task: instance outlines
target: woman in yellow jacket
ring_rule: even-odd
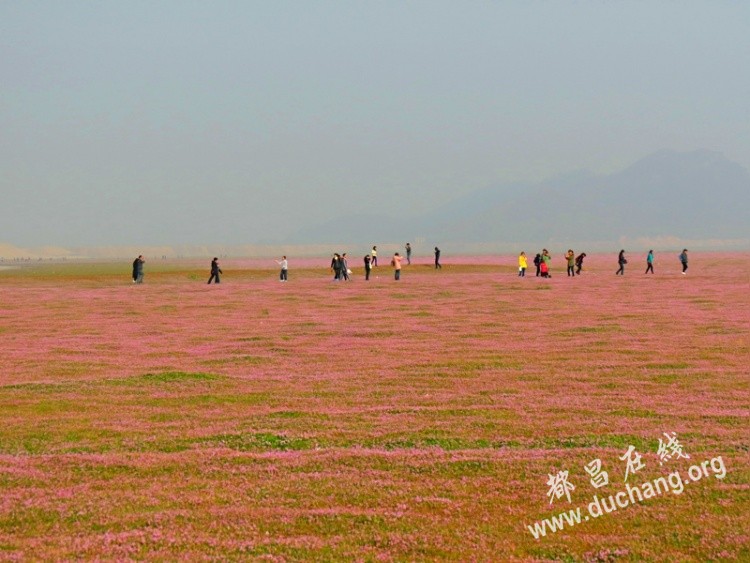
[[[521,252],[518,258],[519,268],[519,277],[525,277],[525,272],[527,268],[527,258],[525,254],[525,252]]]

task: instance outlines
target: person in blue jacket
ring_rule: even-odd
[[[679,255],[679,259],[682,265],[682,274],[685,275],[688,268],[688,251],[687,249],[683,249],[682,253]]]
[[[654,259],[654,255],[653,250],[649,250],[647,257],[647,268],[645,272],[645,274],[649,274],[649,270],[653,275],[654,273],[653,265]]]

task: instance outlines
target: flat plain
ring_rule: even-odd
[[[290,282],[279,283],[273,261],[224,260],[222,285],[207,286],[207,261],[148,261],[143,286],[130,283],[130,263],[27,263],[0,273],[0,559],[89,559],[448,560],[689,561],[750,559],[750,254],[693,254],[687,276],[680,275],[676,252],[657,254],[656,275],[644,276],[645,265],[632,255],[624,277],[615,277],[616,256],[590,256],[581,277],[567,278],[559,253],[553,253],[553,278],[517,277],[514,257],[443,259],[444,269],[435,272],[426,261],[406,267],[399,283],[382,264],[367,283],[357,267],[351,282],[332,283],[326,259],[290,260]],[[720,456],[727,470],[723,480],[711,475],[671,492],[535,539],[527,526],[623,489],[628,446],[642,455],[643,468],[627,480],[633,486]],[[688,458],[658,458],[659,440],[674,431]],[[568,470],[571,500],[549,497],[549,477]],[[595,489],[584,467],[597,458],[609,475],[609,485]]]

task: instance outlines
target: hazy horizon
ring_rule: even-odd
[[[0,190],[4,215],[0,244],[24,248],[54,245],[59,247],[237,245],[288,239],[303,227],[358,214],[406,216],[428,213],[455,199],[492,185],[528,184],[582,170],[609,175],[660,149],[717,151],[750,170],[749,108],[750,76],[741,64],[750,54],[746,23],[750,17],[750,5],[730,2],[632,3],[515,2],[471,4],[436,2],[351,4],[342,2],[222,2],[211,6],[170,1],[92,4],[43,2],[0,5]]]

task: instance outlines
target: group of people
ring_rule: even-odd
[[[346,253],[334,253],[330,266],[331,270],[334,274],[333,281],[348,281],[353,272],[349,267]],[[567,265],[567,276],[572,277],[581,274],[586,253],[582,252],[576,256],[574,250],[570,249],[564,254]],[[536,268],[536,277],[550,278],[551,256],[546,248],[535,256],[533,263]],[[132,279],[134,284],[143,284],[145,258],[140,254],[132,263]],[[369,280],[372,269],[378,266],[377,257],[377,246],[373,246],[370,254],[364,256],[364,262],[365,280]],[[211,263],[208,284],[214,283],[219,284],[222,273],[218,257],[214,257]],[[394,271],[394,279],[399,281],[404,257],[397,251],[392,258],[390,264]],[[288,282],[288,261],[286,256],[282,256],[282,260],[275,260],[280,267],[279,281]],[[526,252],[521,252],[518,257],[519,277],[524,277],[528,266]],[[615,275],[624,275],[625,266],[628,262],[623,248],[618,255],[618,269]],[[645,259],[647,265],[645,274],[654,274],[654,251],[650,249]],[[682,266],[682,274],[685,275],[688,268],[688,249],[683,249],[679,256],[679,260]],[[441,269],[440,258],[441,250],[437,246],[433,249],[435,258],[434,265],[435,269]],[[405,257],[407,265],[411,264],[412,247],[408,242],[405,247],[406,252]]]
[[[619,275],[624,276],[624,267],[628,262],[625,256],[625,250],[621,249],[618,256],[618,269],[614,275]],[[646,259],[646,269],[644,275],[649,273],[654,274],[654,251],[649,249]],[[688,268],[688,249],[684,248],[678,257],[682,267],[682,274],[685,275]]]
[[[572,277],[581,274],[584,260],[587,256],[585,252],[576,256],[574,250],[570,249],[565,254],[567,266],[567,276]],[[536,268],[536,277],[551,277],[550,270],[551,257],[547,249],[543,249],[541,253],[536,254],[533,262]],[[519,273],[518,277],[525,277],[525,273],[528,267],[527,258],[525,252],[521,252],[518,258]],[[625,256],[625,250],[622,248],[618,255],[618,269],[614,275],[624,275],[624,267],[628,262]],[[649,273],[654,274],[654,251],[650,249],[645,259],[647,265],[645,274]],[[685,275],[688,268],[688,249],[683,249],[678,258],[682,266],[682,274]]]
[[[334,273],[334,281],[348,281],[352,272],[348,265],[347,254],[345,253],[340,254],[338,253],[334,253],[331,263],[330,268]],[[377,260],[376,255],[373,259]],[[368,272],[368,278],[369,276],[369,270]]]
[[[140,254],[132,263],[132,279],[134,284],[142,284],[144,277],[144,268],[145,258]],[[218,257],[214,257],[211,263],[208,284],[214,283],[219,284],[220,282],[220,276],[223,272],[219,266],[219,261]]]
[[[536,254],[533,263],[536,269],[536,277],[542,277],[547,278],[551,277],[550,269],[551,257],[549,252],[545,247],[541,252]],[[565,255],[567,266],[567,275],[570,276],[580,275],[583,266],[583,262],[586,257],[586,253],[582,253],[576,256],[573,250],[569,249]],[[519,277],[525,277],[525,273],[528,267],[527,258],[525,252],[521,252],[518,259],[519,265]]]
[[[348,281],[352,273],[347,261],[346,253],[334,253],[331,263],[330,268],[334,275],[333,281]],[[378,253],[377,246],[373,245],[371,252],[363,257],[364,264],[365,280],[369,280],[372,269],[378,267]],[[404,257],[397,251],[392,258],[390,264],[394,271],[394,279],[399,281],[402,268],[402,264]],[[405,246],[405,257],[407,265],[411,265],[412,247],[408,241]],[[441,269],[440,258],[441,250],[436,246],[434,249],[435,261],[435,269]]]

